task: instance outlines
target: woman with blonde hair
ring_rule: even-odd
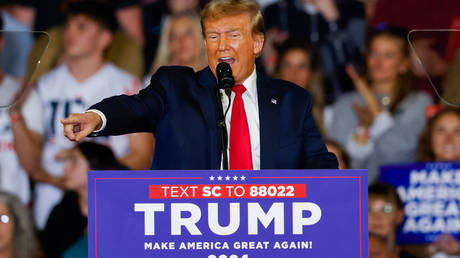
[[[355,84],[356,92],[349,93],[342,96],[335,103],[333,109],[333,121],[327,132],[327,136],[341,143],[350,155],[352,168],[367,168],[369,172],[368,180],[372,183],[378,176],[380,166],[384,164],[415,161],[418,138],[425,124],[425,109],[432,102],[430,97],[423,93],[414,91],[412,86],[411,77],[409,49],[406,38],[407,32],[402,28],[390,26],[383,26],[376,29],[370,39],[368,52],[366,56],[366,76],[362,79],[351,65],[347,67],[347,72]]]
[[[0,191],[0,257],[9,258],[33,258],[38,257],[37,244],[32,220],[27,209],[16,196],[2,191]]]
[[[155,73],[161,66],[169,66],[173,65],[188,66],[192,68],[196,71],[203,69],[207,64],[206,50],[204,45],[204,41],[202,37],[201,30],[200,19],[198,15],[192,12],[170,16],[166,18],[162,30],[159,44],[156,56],[154,59],[153,65],[148,75]],[[147,79],[151,79],[149,75]]]

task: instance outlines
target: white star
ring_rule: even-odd
[[[218,176],[217,179],[219,181],[223,180],[222,179],[222,176]]]
[[[239,177],[241,178],[241,181],[245,181],[246,177],[244,176]]]
[[[238,180],[238,177],[237,176],[233,176],[233,180],[236,181]]]
[[[213,176],[211,176],[209,177],[210,181],[214,181],[215,177]]]
[[[229,181],[231,177],[227,175],[225,178],[226,181]]]

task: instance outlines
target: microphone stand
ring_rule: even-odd
[[[218,86],[216,95],[218,108],[219,118],[218,125],[220,129],[221,133],[221,137],[222,155],[223,159],[222,166],[225,171],[229,169],[228,155],[227,151],[228,145],[228,135],[225,118],[230,107],[231,101],[231,90],[235,82],[232,73],[231,67],[228,63],[222,62],[217,65],[216,69],[216,73],[218,80]],[[228,98],[228,105],[224,114],[221,96],[220,89],[224,89],[225,93]]]
[[[217,89],[217,93],[216,95],[218,108],[219,118],[218,125],[220,129],[221,133],[221,142],[223,158],[223,170],[228,170],[229,168],[227,148],[228,144],[228,136],[226,124],[225,119],[227,113],[230,105],[230,96],[229,99],[229,104],[226,111],[224,116],[222,101],[221,96],[220,89]]]
[[[222,106],[222,102],[221,98],[220,89],[217,89],[217,97],[216,95],[217,101],[217,109],[219,112],[219,118],[218,125],[220,129],[220,141],[222,148],[222,167],[224,170],[228,170],[228,159],[227,148],[228,140],[227,126],[225,123],[224,111],[224,107]]]

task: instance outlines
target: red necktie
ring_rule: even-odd
[[[236,93],[233,104],[230,127],[230,170],[253,170],[251,146],[248,123],[243,100],[242,95],[247,89],[241,84],[236,85],[231,89]]]

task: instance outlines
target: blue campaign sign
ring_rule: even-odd
[[[441,233],[448,233],[460,239],[460,212],[459,208],[460,192],[460,163],[412,163],[414,164],[384,166],[382,168],[381,181],[388,183],[395,187],[404,204],[404,212],[406,216],[397,233],[397,242],[401,244],[432,243]]]
[[[263,170],[259,171],[90,171],[88,176],[89,198],[89,257],[100,258],[111,257],[196,257],[219,258],[290,257],[354,257],[358,258],[368,257],[367,184],[367,170]]]

